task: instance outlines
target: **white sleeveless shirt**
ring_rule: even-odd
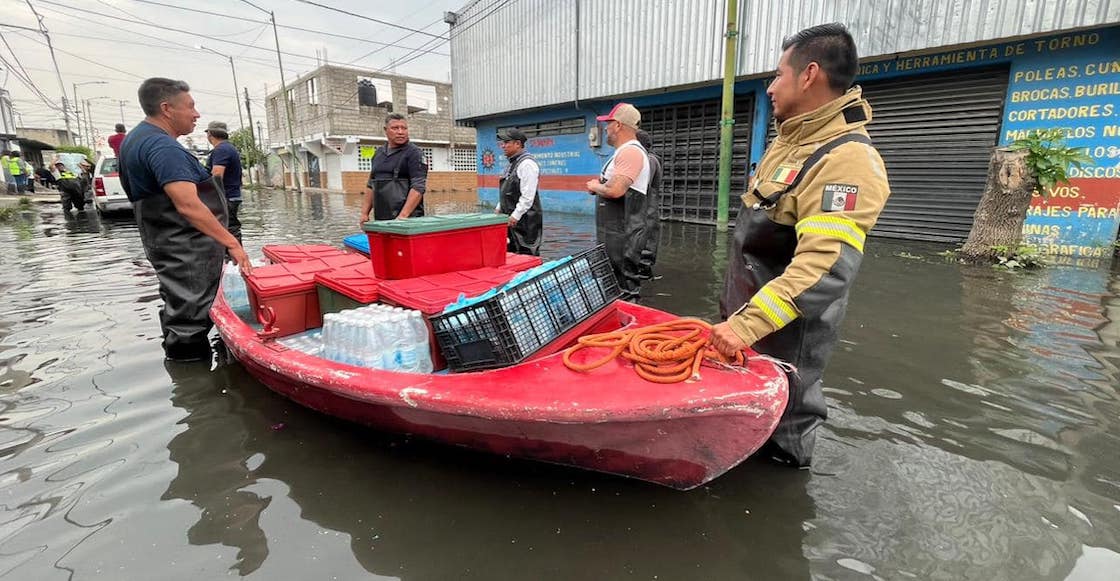
[[[642,153],[642,168],[630,188],[644,195],[647,192],[650,179],[650,168],[648,156],[646,150],[641,146],[640,142],[634,139],[620,145],[605,166],[601,174],[601,178],[606,182],[615,174],[615,158],[619,152],[625,147],[637,147]]]

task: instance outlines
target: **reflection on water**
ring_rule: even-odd
[[[1105,266],[1010,274],[947,263],[934,255],[938,248],[873,240],[852,300],[840,345],[825,377],[830,411],[813,471],[791,471],[754,460],[690,494],[595,474],[451,449],[356,427],[315,414],[272,394],[234,362],[217,361],[213,367],[162,363],[158,339],[156,284],[129,217],[67,216],[49,206],[12,226],[0,226],[0,363],[0,578],[204,579],[237,576],[267,579],[373,578],[420,579],[742,579],[1115,579],[1120,567],[1120,403],[1120,276]],[[682,314],[715,318],[729,239],[705,226],[665,224],[657,274],[644,290],[648,303]],[[250,253],[266,243],[335,242],[357,230],[358,197],[266,193],[250,195],[241,212]],[[587,217],[547,215],[545,255],[553,258],[593,244],[593,229]],[[449,200],[436,211],[465,210],[461,201]]]

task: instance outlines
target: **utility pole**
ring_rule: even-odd
[[[118,102],[120,110],[120,115],[121,123],[125,125],[124,106],[127,101],[123,100],[118,100]]]
[[[86,126],[89,133],[89,138],[90,148],[93,149],[96,147],[95,138],[92,121],[91,110],[89,103],[89,99],[85,99],[84,103],[86,114]]]
[[[264,13],[268,14],[273,30],[281,82],[281,98],[284,100],[289,141],[289,148],[294,172],[293,179],[296,189],[299,193],[303,193],[299,172],[299,167],[292,123],[293,112],[291,104],[287,97],[287,87],[284,72],[277,28],[273,11],[266,10],[247,0],[240,0]]]
[[[242,113],[241,106],[238,94],[238,85],[233,57],[201,45],[195,45],[196,48],[202,50],[218,55],[229,60],[234,83],[234,97],[237,102],[239,118],[240,128],[244,129],[245,123]]]
[[[260,149],[257,145],[256,136],[253,127],[253,121],[251,111],[251,104],[247,87],[244,88],[245,103],[245,107],[249,123],[248,129],[249,131],[250,143],[254,151],[254,154],[259,157]],[[251,186],[253,183],[252,171],[248,172],[250,184]]]
[[[29,7],[36,18],[39,26],[40,33],[45,37],[49,50],[62,96],[62,106],[66,129],[68,136],[72,136],[70,118],[66,93],[51,39],[45,26],[43,17],[35,9],[30,0],[26,0]]]
[[[720,149],[717,206],[717,231],[724,231],[728,230],[731,168],[732,164],[732,147],[734,119],[734,84],[735,80],[738,28],[737,30],[738,0],[727,0],[727,20],[724,62],[724,73],[722,97],[722,108],[720,124]]]
[[[105,81],[88,81],[72,83],[72,87],[74,98],[74,103],[75,115],[77,123],[77,128],[79,136],[87,136],[91,134],[92,130],[89,117],[86,115],[86,132],[83,133],[81,120],[82,114],[82,102],[78,95],[77,87],[82,85],[103,84],[109,84]],[[87,138],[87,145],[92,149],[94,146],[92,140]]]

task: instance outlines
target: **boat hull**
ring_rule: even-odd
[[[356,368],[291,351],[272,341],[263,340],[229,309],[219,293],[211,315],[229,350],[252,375],[272,390],[315,411],[389,432],[400,433],[492,453],[542,461],[634,478],[684,490],[707,483],[741,462],[768,440],[787,402],[787,379],[774,363],[754,358],[745,372],[705,368],[699,381],[668,385],[654,384],[638,378],[628,364],[620,361],[583,375],[564,368],[559,352],[504,369],[470,373],[423,375]],[[637,327],[673,319],[672,315],[630,303],[616,302],[610,315]]]

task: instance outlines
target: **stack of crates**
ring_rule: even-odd
[[[275,318],[274,324],[282,337],[321,326],[321,314],[316,289],[315,279],[317,274],[357,266],[366,262],[365,257],[355,253],[342,253],[337,255],[309,259],[298,262],[287,262],[256,268],[244,279],[250,291],[249,296],[252,312],[259,317],[263,306],[271,310]]]
[[[467,371],[502,367],[519,363],[619,298],[620,290],[604,248],[600,246],[589,251],[524,272],[491,297],[471,305],[451,310],[431,319],[433,330],[449,368],[453,371]]]

